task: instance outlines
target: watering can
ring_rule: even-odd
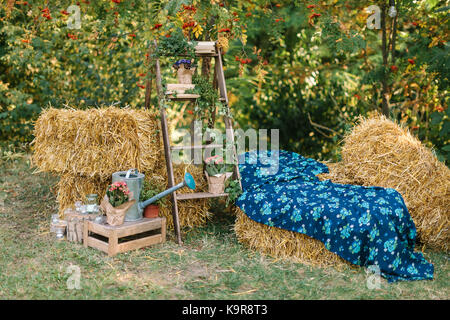
[[[196,186],[195,181],[191,174],[186,172],[184,176],[184,181],[164,191],[145,201],[141,202],[139,201],[139,197],[145,176],[143,173],[139,173],[137,169],[131,169],[127,171],[122,171],[116,172],[112,174],[112,182],[122,181],[126,182],[129,189],[133,194],[136,201],[133,205],[127,212],[125,217],[125,221],[135,221],[139,220],[143,218],[143,211],[145,207],[158,200],[172,193],[177,190],[186,186],[194,190]]]

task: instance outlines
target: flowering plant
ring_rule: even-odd
[[[224,162],[222,157],[221,157],[217,155],[205,159],[206,168],[205,169],[209,176],[223,175],[226,171],[226,166]]]
[[[177,61],[176,61],[173,66],[175,69],[179,69],[180,65],[184,65],[185,70],[186,69],[190,69],[191,67],[191,60],[186,59],[182,59]]]
[[[124,203],[128,202],[130,197],[130,191],[125,181],[118,181],[113,183],[108,187],[108,189],[106,193],[109,199],[109,203],[114,207],[117,207]]]

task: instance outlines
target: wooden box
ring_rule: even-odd
[[[111,226],[107,224],[100,224],[93,221],[85,220],[84,227],[84,246],[98,249],[105,252],[110,256],[129,251],[138,249],[155,244],[165,242],[166,236],[166,217],[159,217],[157,218],[144,218],[138,221],[132,222],[126,222],[119,226]]]

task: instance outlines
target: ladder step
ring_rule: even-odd
[[[196,94],[180,94],[174,95],[171,94],[167,95],[167,99],[168,98],[175,101],[189,101],[194,100],[200,97],[200,95]]]
[[[177,193],[176,196],[177,200],[182,200],[197,199],[208,198],[223,197],[228,196],[228,193],[221,193],[217,194],[206,192],[199,192],[197,193]]]
[[[170,147],[172,150],[176,150],[193,149],[206,149],[215,148],[219,148],[223,147],[223,145],[217,144],[211,144],[207,145],[198,145],[180,146],[172,146]]]

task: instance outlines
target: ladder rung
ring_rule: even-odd
[[[223,147],[223,145],[217,144],[211,144],[207,145],[198,145],[180,146],[171,146],[171,149],[174,150],[194,149],[200,149],[219,148]]]
[[[196,94],[178,94],[174,96],[171,94],[170,94],[166,97],[172,100],[179,101],[187,101],[194,100],[200,97],[200,95]]]
[[[228,193],[223,193],[215,194],[207,192],[199,192],[197,193],[177,193],[176,196],[177,200],[184,200],[195,199],[208,198],[223,197],[228,196]]]

